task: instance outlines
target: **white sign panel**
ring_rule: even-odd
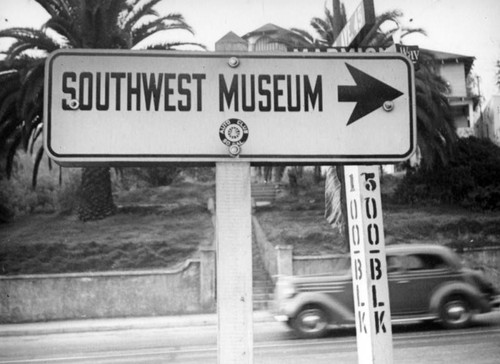
[[[58,163],[70,165],[171,162],[202,162],[212,163],[221,161],[323,163],[343,162],[350,163],[395,162],[408,159],[416,146],[413,65],[407,57],[395,54],[296,54],[292,53],[268,54],[155,51],[64,50],[52,53],[46,65],[44,142],[47,153]]]

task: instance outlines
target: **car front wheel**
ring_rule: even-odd
[[[449,329],[455,329],[467,327],[470,323],[472,318],[472,312],[471,307],[469,303],[466,298],[460,295],[456,295],[445,298],[440,308],[440,318],[443,326]]]
[[[316,338],[324,336],[327,332],[328,326],[328,319],[326,314],[323,309],[319,307],[313,306],[315,307],[307,307],[301,310],[297,316],[291,321],[292,326],[296,333],[302,338]]]

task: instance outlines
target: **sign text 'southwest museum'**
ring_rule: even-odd
[[[46,64],[45,146],[48,154],[61,164],[163,162],[215,162],[227,159],[229,142],[220,136],[224,129],[228,140],[241,141],[240,159],[252,162],[304,162],[315,163],[348,162],[352,163],[391,162],[407,159],[415,148],[415,129],[414,82],[411,62],[403,56],[379,53],[359,54],[324,53],[318,54],[227,54],[199,52],[110,51],[65,50],[53,53]],[[239,134],[245,133],[244,144]]]

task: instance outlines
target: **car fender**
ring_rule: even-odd
[[[484,312],[488,310],[488,303],[483,299],[479,290],[469,284],[462,282],[456,281],[458,282],[449,282],[441,286],[435,290],[430,301],[430,312],[438,314],[439,308],[444,298],[450,295],[457,294],[463,295],[467,297],[474,308]]]
[[[316,292],[304,292],[297,296],[294,303],[295,308],[290,316],[295,317],[305,306],[312,305],[323,307],[328,315],[331,321],[336,322],[350,322],[355,320],[353,311],[326,293]]]

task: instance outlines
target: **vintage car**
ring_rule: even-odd
[[[485,277],[482,271],[470,269],[464,266],[458,256],[450,248],[434,245],[390,245],[386,247],[386,253],[390,300],[391,316],[393,322],[424,320],[438,320],[445,328],[461,328],[470,324],[473,313],[483,313],[491,311],[493,307],[500,304],[495,288]],[[302,338],[313,338],[323,336],[329,328],[341,325],[354,323],[353,287],[349,256],[345,255],[336,263],[337,268],[334,273],[326,275],[281,277],[277,280],[275,292],[275,318],[286,323]]]

